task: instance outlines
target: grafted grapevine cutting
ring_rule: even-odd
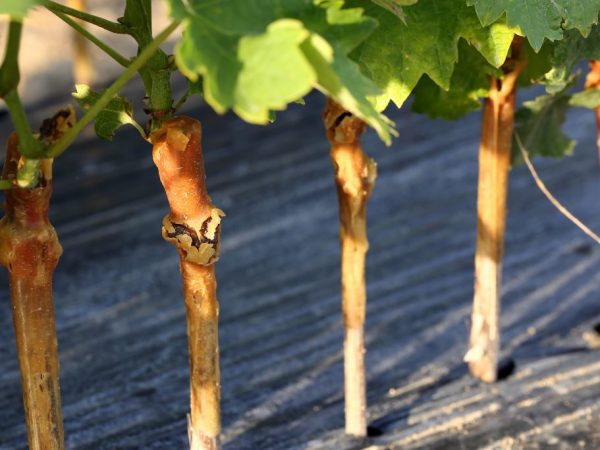
[[[447,91],[438,88],[427,78],[422,79],[416,88],[413,109],[428,115],[452,120],[481,107],[480,98],[486,98],[479,159],[478,227],[475,263],[475,290],[469,349],[465,357],[474,375],[487,382],[496,381],[500,334],[500,303],[502,251],[506,212],[507,169],[521,162],[520,154],[513,144],[512,127],[519,136],[530,154],[557,157],[571,154],[575,143],[560,131],[566,110],[571,106],[594,108],[598,105],[598,96],[590,89],[572,94],[577,64],[588,59],[594,59],[600,50],[599,28],[596,24],[600,5],[588,1],[581,7],[592,8],[595,14],[579,16],[576,8],[567,8],[552,21],[541,15],[529,16],[520,9],[525,3],[489,2],[482,0],[473,2],[483,25],[491,24],[493,20],[505,20],[515,33],[524,34],[527,40],[522,46],[519,57],[521,61],[518,72],[505,71],[516,53],[514,48],[502,71],[498,70],[465,45],[461,46],[458,62]],[[502,102],[498,103],[498,83],[504,88],[509,83],[513,90],[518,86],[525,87],[540,83],[545,86],[547,94],[525,102],[516,113],[514,105],[507,109],[507,117],[502,125],[490,118],[495,115],[501,120]],[[497,139],[503,138],[504,158],[499,166],[496,159],[490,159],[490,149],[499,148],[489,141],[493,135]],[[563,25],[557,29],[552,28],[562,21]],[[498,81],[487,87],[490,79]],[[541,8],[542,4],[533,2],[536,8]]]
[[[152,33],[152,0],[126,0],[122,17],[115,21],[49,0],[3,0],[0,11],[11,19],[4,59],[0,71],[0,96],[6,103],[16,131],[7,144],[9,149],[0,186],[5,191],[5,217],[0,224],[0,262],[9,269],[30,447],[55,450],[64,447],[58,385],[58,365],[50,280],[62,250],[47,217],[51,183],[50,161],[64,152],[86,125],[94,121],[97,135],[110,141],[121,126],[130,124],[149,142],[171,212],[163,220],[163,237],[177,247],[184,288],[190,367],[191,412],[188,429],[192,449],[219,449],[220,421],[220,392],[218,338],[218,307],[214,266],[219,256],[221,211],[213,206],[206,188],[200,124],[196,119],[177,115],[178,108],[197,93],[219,114],[231,110],[249,123],[266,124],[278,113],[316,89],[327,97],[324,119],[334,165],[339,204],[343,298],[346,417],[346,432],[365,437],[367,428],[366,384],[364,353],[366,302],[365,259],[367,250],[366,205],[376,178],[375,163],[362,152],[360,137],[368,125],[388,144],[396,133],[393,123],[381,113],[392,102],[399,108],[414,92],[413,111],[453,120],[484,105],[479,160],[478,218],[474,306],[468,356],[472,373],[487,382],[496,380],[500,335],[500,291],[509,168],[521,162],[511,142],[516,133],[531,155],[562,157],[573,151],[574,142],[561,132],[566,109],[573,106],[595,109],[599,120],[600,0],[251,0],[167,0],[172,21],[158,36]],[[77,123],[66,113],[59,114],[38,133],[32,133],[18,95],[21,23],[30,7],[43,6],[75,30],[79,39],[87,39],[124,68],[122,74],[104,91],[98,93],[79,83],[73,96],[85,114]],[[143,127],[134,118],[133,103],[117,93],[138,73],[146,91],[147,124]],[[92,26],[134,40],[139,50],[134,57],[125,56],[97,37]],[[516,107],[516,90],[541,83],[547,93]],[[189,90],[175,103],[170,76],[177,70],[189,80]],[[578,63],[593,60],[585,89],[574,93]],[[167,55],[160,45],[181,26],[174,55]]]
[[[0,222],[0,263],[8,270],[15,332],[23,390],[23,398],[30,449],[64,449],[64,437],[61,408],[59,381],[59,370],[52,290],[53,274],[62,251],[57,234],[48,217],[49,205],[52,188],[52,161],[42,161],[43,168],[38,184],[30,188],[15,187],[6,192],[4,216]],[[9,137],[2,179],[15,183],[21,157],[18,137],[14,133]]]
[[[162,233],[165,240],[174,244],[179,252],[187,317],[187,330],[189,339],[191,410],[189,422],[190,445],[192,449],[213,449],[219,447],[220,419],[220,390],[218,336],[218,302],[216,294],[216,279],[214,266],[219,256],[221,219],[223,212],[213,206],[206,188],[200,122],[188,117],[177,117],[166,122],[150,136],[153,143],[153,159],[158,169],[161,182],[165,190],[170,207],[170,213],[164,218]]]
[[[495,381],[497,376],[497,365],[500,342],[500,309],[501,277],[506,217],[506,208],[508,184],[508,176],[511,160],[517,81],[525,63],[521,56],[521,40],[517,37],[512,47],[511,57],[504,63],[502,79],[491,77],[488,97],[485,102],[482,125],[482,134],[479,152],[479,171],[477,213],[477,236],[475,260],[475,288],[469,351],[465,357],[473,374],[484,381],[489,382]]]
[[[366,436],[367,429],[366,416],[366,397],[364,327],[366,312],[365,260],[368,247],[366,216],[366,207],[377,176],[376,163],[363,152],[360,143],[360,138],[366,127],[365,123],[351,114],[332,100],[327,99],[324,117],[326,133],[331,145],[331,157],[334,169],[339,207],[341,252],[342,304],[345,334],[344,341],[344,363],[346,432],[351,435]]]

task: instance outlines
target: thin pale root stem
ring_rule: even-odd
[[[367,412],[366,395],[366,385],[364,357],[365,350],[364,341],[364,328],[345,328],[344,352],[345,398],[345,429],[347,434],[361,436],[365,436],[367,427],[366,412]]]

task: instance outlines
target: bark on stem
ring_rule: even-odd
[[[587,76],[585,86],[587,88],[593,88],[600,89],[600,61],[590,61],[590,71]],[[599,160],[600,164],[600,106],[595,109],[597,128],[597,145]]]
[[[479,150],[479,173],[477,206],[478,216],[475,264],[475,287],[470,336],[470,346],[465,358],[473,375],[485,382],[494,382],[497,378],[497,367],[500,339],[499,325],[502,263],[503,256],[508,179],[508,172],[510,168],[517,79],[522,70],[523,64],[519,59],[521,40],[514,40],[512,47],[512,55],[503,67],[504,75],[502,79],[491,78],[489,94],[484,107],[481,142]]]
[[[42,163],[42,174],[37,187],[28,189],[15,187],[5,192],[5,214],[0,223],[0,263],[8,269],[17,349],[22,380],[23,399],[26,418],[29,446],[30,450],[64,450],[64,437],[61,411],[59,381],[59,366],[52,294],[52,277],[62,251],[57,235],[48,218],[49,203],[52,191],[51,160],[46,160]],[[17,135],[13,133],[8,140],[6,160],[2,175],[3,179],[14,180],[21,160]]]
[[[164,218],[162,233],[164,238],[176,246],[180,255],[180,266],[183,282],[186,309],[190,367],[191,412],[188,422],[188,432],[191,450],[219,449],[220,428],[220,388],[218,334],[218,305],[214,267],[219,255],[220,223],[223,212],[213,206],[205,185],[205,174],[201,143],[201,127],[197,120],[187,117],[178,117],[164,123],[162,128],[152,134],[153,158],[170,205],[170,213]]]
[[[377,175],[375,162],[364,154],[360,145],[360,137],[366,126],[364,122],[354,116],[332,100],[327,99],[324,117],[326,133],[331,145],[331,156],[334,168],[339,207],[341,254],[342,304],[345,331],[344,350],[345,404],[345,425],[346,433],[359,436],[366,436],[367,429],[366,412],[366,389],[364,355],[364,326],[366,310],[365,261],[368,245],[366,225],[366,206]]]

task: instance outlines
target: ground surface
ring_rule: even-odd
[[[269,127],[251,127],[232,117],[217,117],[206,107],[192,112],[203,121],[209,187],[215,204],[228,212],[223,227],[223,249],[218,268],[220,296],[224,448],[253,450],[397,448],[462,449],[485,448],[600,448],[600,353],[586,349],[581,334],[600,321],[600,250],[548,204],[523,167],[512,171],[503,299],[503,353],[516,361],[516,372],[505,381],[489,387],[470,378],[461,360],[466,348],[474,253],[478,113],[455,124],[431,121],[405,111],[395,116],[402,136],[385,150],[370,133],[364,145],[379,162],[380,175],[369,209],[371,248],[368,260],[369,303],[367,324],[369,421],[381,434],[363,442],[344,438],[337,221],[337,207],[328,152],[320,118],[322,98],[311,95],[306,107],[294,106]],[[55,280],[55,291],[66,437],[68,449],[181,449],[186,447],[187,355],[184,312],[175,250],[160,238],[160,224],[168,208],[150,158],[149,147],[132,132],[118,135],[112,146],[87,135],[56,163],[53,217],[65,249]],[[575,156],[563,162],[537,161],[542,176],[560,199],[593,228],[600,231],[600,180],[592,113],[577,110],[569,120],[569,131],[580,140]],[[5,273],[1,273],[0,287],[0,450],[24,449],[26,442],[18,370]],[[30,114],[37,121],[52,111],[58,99],[36,105]],[[1,116],[0,135],[4,141],[10,128],[6,116]]]

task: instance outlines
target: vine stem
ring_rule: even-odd
[[[9,183],[14,185],[4,193],[4,215],[0,221],[0,264],[8,270],[11,295],[12,312],[22,384],[22,390],[29,446],[30,450],[64,450],[64,436],[60,398],[58,353],[52,293],[53,274],[62,252],[57,234],[48,217],[49,206],[52,189],[52,160],[33,161],[40,170],[40,183],[31,189],[17,186],[19,182],[18,172],[24,156],[40,153],[44,146],[33,136],[17,91],[20,78],[18,58],[22,25],[11,20],[5,56],[0,72],[0,90],[9,110],[16,131],[8,138],[6,155],[2,173],[2,185]],[[65,127],[72,123],[61,113],[45,124],[49,134],[58,136]],[[26,160],[24,167],[31,168],[31,161]]]
[[[190,96],[191,94],[191,89],[188,87],[184,93],[178,101],[174,104],[173,109],[174,112],[178,111],[181,106],[183,106]]]
[[[188,432],[191,450],[215,450],[219,448],[220,420],[220,385],[218,331],[218,303],[216,289],[215,263],[218,259],[220,243],[220,222],[224,212],[214,207],[207,191],[201,141],[201,127],[198,121],[189,117],[180,116],[167,121],[151,135],[153,146],[153,158],[170,207],[170,212],[163,220],[162,234],[165,240],[174,244],[179,252],[187,323],[190,369],[190,414],[188,424]]]
[[[475,288],[473,304],[469,349],[464,358],[474,376],[488,383],[496,381],[498,357],[500,345],[500,309],[501,277],[506,219],[506,209],[508,186],[508,176],[511,160],[517,80],[524,66],[519,59],[520,48],[522,41],[515,39],[512,45],[512,56],[503,66],[504,77],[499,79],[492,77],[483,115],[481,141],[479,151],[479,172],[477,206],[477,235],[475,261]]]
[[[346,434],[358,436],[367,436],[367,412],[366,391],[364,329],[366,310],[365,262],[368,245],[366,225],[366,206],[375,182],[377,173],[375,162],[363,153],[360,143],[360,137],[365,130],[366,124],[328,97],[324,114],[326,133],[331,145],[330,155],[333,163],[338,197],[340,229],[342,306],[345,332],[344,347],[345,424]]]
[[[18,62],[22,28],[22,24],[12,19],[9,25],[9,30],[4,59],[0,71],[0,95],[4,100],[11,116],[12,123],[21,143],[21,153],[27,157],[34,156],[38,156],[43,150],[43,146],[33,136],[32,131],[18,93],[17,89],[20,79],[20,72]]]
[[[62,251],[56,232],[48,218],[49,204],[52,190],[51,171],[51,161],[45,160],[39,185],[33,188],[14,187],[5,192],[5,214],[0,223],[0,264],[8,269],[14,327],[22,382],[23,400],[26,419],[29,448],[33,450],[64,450],[64,436],[61,409],[59,381],[59,366],[52,291],[52,277]],[[18,137],[14,132],[8,140],[3,180],[14,180],[17,175],[18,166],[21,159]]]
[[[146,47],[139,54],[129,65],[126,69],[108,89],[106,89],[98,100],[83,116],[74,127],[69,130],[59,141],[48,149],[45,156],[53,159],[63,153],[79,134],[102,110],[110,101],[127,83],[148,60],[153,56],[154,52],[158,50],[161,44],[173,33],[180,23],[179,21],[174,21],[169,25]]]
[[[60,12],[97,26],[113,33],[120,34],[129,34],[129,31],[127,27],[119,23],[108,20],[101,17],[60,4],[51,0],[46,0],[42,3],[47,9],[53,12]]]
[[[44,149],[43,145],[36,139],[34,137],[24,109],[21,102],[17,89],[15,88],[10,91],[5,95],[4,100],[9,111],[12,123],[16,133],[19,137],[21,143],[20,148],[21,154],[29,158],[35,158],[40,156]]]
[[[152,131],[160,128],[163,121],[172,116],[172,104],[173,100],[171,84],[172,67],[169,59],[165,52],[158,50],[141,70],[140,75],[144,82],[149,102],[147,106],[151,117],[150,127]],[[132,35],[138,44],[141,53],[152,40],[152,2],[148,0],[127,0],[124,14],[122,21],[129,29]]]
[[[9,24],[8,37],[6,44],[5,54],[3,62],[0,68],[0,95],[4,96],[9,92],[17,88],[20,80],[20,74],[18,58],[20,46],[22,30],[22,23],[11,19]]]

